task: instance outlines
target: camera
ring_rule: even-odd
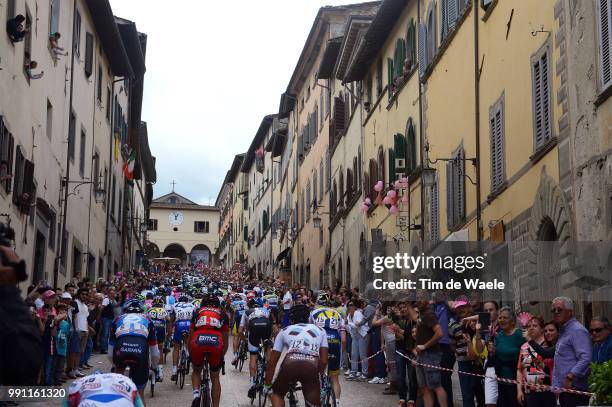
[[[16,263],[11,262],[5,257],[3,252],[0,252],[0,260],[4,266],[5,265],[10,266],[14,268],[16,275],[17,281],[20,282],[27,280],[28,275],[25,270],[25,262],[22,260]],[[0,222],[0,246],[3,246],[12,248],[12,244],[14,240],[15,236],[15,232],[10,226]]]

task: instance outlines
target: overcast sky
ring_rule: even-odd
[[[316,14],[320,6],[347,4],[351,0],[240,0],[236,1],[180,0],[111,0],[114,14],[136,22],[138,31],[148,34],[143,118],[148,124],[149,142],[152,153],[156,158],[157,182],[154,188],[155,198],[172,190],[171,182],[175,179],[177,192],[201,204],[214,203],[225,175],[235,155],[246,151],[262,119],[266,114],[277,113],[281,94],[285,90]]]

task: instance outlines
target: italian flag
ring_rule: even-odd
[[[134,177],[133,171],[134,173],[135,157],[135,150],[131,148],[128,158],[124,164],[123,169],[124,174],[128,181],[132,181]]]

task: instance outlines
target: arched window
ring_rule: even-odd
[[[416,135],[416,131],[414,123],[410,117],[407,124],[406,133],[406,173],[410,174],[416,169],[417,165],[417,152]]]
[[[436,3],[432,1],[429,8],[427,23],[427,47],[428,63],[431,62],[436,54],[437,49],[436,36]]]
[[[408,26],[406,41],[406,55],[407,65],[409,69],[412,69],[416,63],[416,26],[413,18],[411,20]]]

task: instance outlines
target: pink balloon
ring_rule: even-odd
[[[394,190],[389,190],[387,194],[390,198],[395,198],[397,196],[397,192]]]
[[[365,200],[365,204],[370,205],[372,204],[370,203],[372,203],[370,198],[368,196]]]
[[[397,206],[396,205],[392,205],[390,209],[390,213],[394,215],[397,215],[399,212],[399,210]]]
[[[385,196],[383,200],[383,203],[386,205],[390,205],[392,204],[392,200],[389,196]]]
[[[368,205],[364,203],[361,208],[363,212],[367,212],[369,210],[369,206]]]
[[[401,180],[396,180],[394,184],[395,189],[400,189],[402,187],[402,183]]]
[[[380,181],[374,186],[374,190],[377,192],[381,192],[383,189],[383,185],[382,181]]]

